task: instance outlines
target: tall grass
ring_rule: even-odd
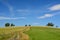
[[[4,28],[0,28],[0,40],[6,40],[14,36],[17,32],[18,31],[20,31],[24,29],[24,27],[6,27]]]

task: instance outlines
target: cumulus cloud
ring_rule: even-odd
[[[24,17],[17,17],[13,18],[9,17],[0,17],[0,20],[11,20],[22,19],[27,19]]]
[[[60,4],[56,4],[58,5],[53,5],[52,7],[48,8],[48,9],[52,11],[59,10],[60,10]]]
[[[40,19],[52,17],[55,15],[53,14],[46,14],[37,18]]]

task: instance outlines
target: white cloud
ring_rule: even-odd
[[[12,5],[9,4],[8,1],[4,1],[4,0],[1,2],[6,5],[9,10],[11,14],[11,16],[14,16],[13,8]]]
[[[36,10],[24,9],[17,9],[19,10],[15,10],[19,13],[29,13],[27,14],[32,13],[40,13],[42,11],[40,10]]]
[[[24,16],[25,15],[29,15],[31,12],[29,10],[25,9],[20,9],[15,11],[18,13],[19,13]]]
[[[0,17],[0,20],[11,20],[22,19],[27,19],[24,17],[18,17],[14,18],[8,17]]]
[[[16,11],[20,12],[29,12],[29,10],[23,10],[22,11],[21,9]]]
[[[49,17],[53,17],[55,15],[53,14],[46,14],[37,18],[39,19],[48,18]]]
[[[36,23],[38,22],[32,24],[37,25],[41,23]]]
[[[53,11],[58,10],[60,10],[60,4],[56,4],[58,5],[55,5],[49,8],[49,10]]]
[[[20,17],[20,19],[26,19],[26,17]]]
[[[14,12],[12,11],[14,11],[12,6],[11,5],[7,3],[7,6],[11,14],[11,16],[14,16]]]

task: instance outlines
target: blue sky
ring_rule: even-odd
[[[17,26],[24,26],[26,24],[30,25],[29,24],[36,26],[38,25],[39,26],[44,26],[49,22],[51,22],[55,24],[56,25],[60,26],[60,17],[59,19],[60,15],[60,0],[0,0],[0,27],[4,27],[4,24],[7,23],[12,23],[16,25]]]

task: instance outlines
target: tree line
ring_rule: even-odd
[[[10,27],[15,26],[12,22],[12,24],[9,23],[5,23],[5,27]],[[53,27],[55,25],[52,23],[47,23],[46,26],[48,26],[49,28],[49,26]],[[28,25],[26,24],[25,26],[32,26],[30,24]],[[58,27],[57,25],[56,28]]]
[[[8,23],[5,23],[5,27],[7,27],[12,26],[10,27],[15,26],[12,22],[12,24]]]
[[[55,25],[53,23],[49,23],[45,26],[49,26],[53,27]],[[57,25],[56,28],[58,27]]]

